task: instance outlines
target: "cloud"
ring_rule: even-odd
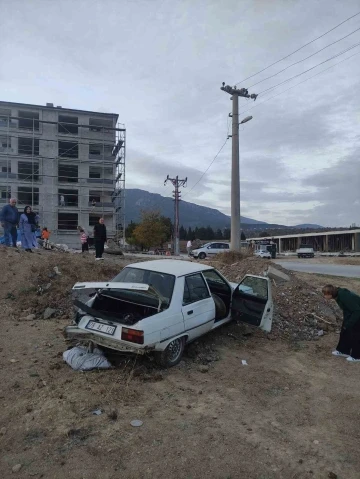
[[[360,61],[355,57],[297,86],[299,82],[347,57],[342,56],[267,93],[262,91],[310,68],[358,41],[358,33],[264,82],[258,82],[351,32],[358,26],[358,17],[256,76],[246,78],[280,59],[352,15],[358,10],[358,1],[319,0],[310,3],[266,0],[240,2],[231,0],[221,4],[213,0],[206,2],[143,0],[132,2],[77,0],[75,10],[70,0],[60,2],[3,0],[1,6],[2,40],[0,44],[0,62],[7,67],[0,72],[0,92],[3,100],[39,104],[49,102],[79,109],[118,112],[127,129],[127,187],[137,187],[169,196],[171,187],[165,188],[163,182],[167,174],[189,178],[185,199],[230,213],[231,138],[203,178],[198,182],[226,139],[229,129],[230,96],[220,90],[221,81],[260,93],[256,102],[239,99],[240,119],[251,114],[254,120],[240,127],[239,137],[241,164],[241,208],[243,213],[258,220],[288,224],[303,222],[337,225],[358,221],[358,170],[356,156],[360,148],[358,128]]]

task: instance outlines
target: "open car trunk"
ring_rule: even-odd
[[[135,287],[130,284],[120,284],[110,283],[85,283],[75,285],[73,290],[96,289],[98,290],[93,300],[85,303],[75,299],[74,304],[79,309],[77,313],[76,322],[78,323],[83,315],[88,315],[102,319],[127,325],[132,325],[145,318],[153,315],[161,311],[161,300],[154,294],[149,291],[149,286],[140,284]]]

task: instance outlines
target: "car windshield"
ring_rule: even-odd
[[[168,274],[160,272],[155,272],[150,270],[146,270],[135,268],[129,267],[124,269],[111,281],[116,282],[141,283],[147,284],[151,286],[160,293],[162,297],[166,300],[167,305],[169,305],[171,300],[172,295],[175,281],[175,276]]]

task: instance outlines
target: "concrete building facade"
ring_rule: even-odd
[[[34,211],[39,213],[41,227],[46,226],[52,233],[51,240],[60,243],[65,243],[72,247],[80,245],[77,230],[79,225],[91,234],[94,224],[103,216],[110,237],[117,235],[118,239],[122,237],[124,229],[125,157],[125,129],[118,126],[118,115],[64,108],[48,103],[44,106],[4,102],[0,102],[0,208],[11,196],[17,198],[20,212],[27,205],[33,206]]]

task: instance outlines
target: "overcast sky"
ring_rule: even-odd
[[[230,96],[220,90],[221,82],[248,88],[250,93],[259,93],[288,79],[359,43],[360,30],[308,59],[265,81],[255,84],[352,32],[360,27],[359,15],[305,48],[249,80],[241,81],[285,56],[360,11],[359,0],[97,0],[0,0],[0,100],[40,104],[50,102],[65,107],[118,113],[127,130],[127,185],[171,197],[171,186],[162,186],[167,174],[188,177],[188,188],[182,193],[185,200],[230,213],[231,138],[201,181],[192,189],[226,140],[231,106]],[[240,127],[241,181],[241,211],[243,215],[268,222],[291,225],[308,222],[332,226],[347,226],[353,223],[360,224],[360,98],[359,93],[360,55],[341,61],[360,51],[359,46],[268,92],[260,94],[256,102],[239,99],[241,118],[251,114],[254,120]],[[332,66],[328,70],[303,83],[308,78]]]

